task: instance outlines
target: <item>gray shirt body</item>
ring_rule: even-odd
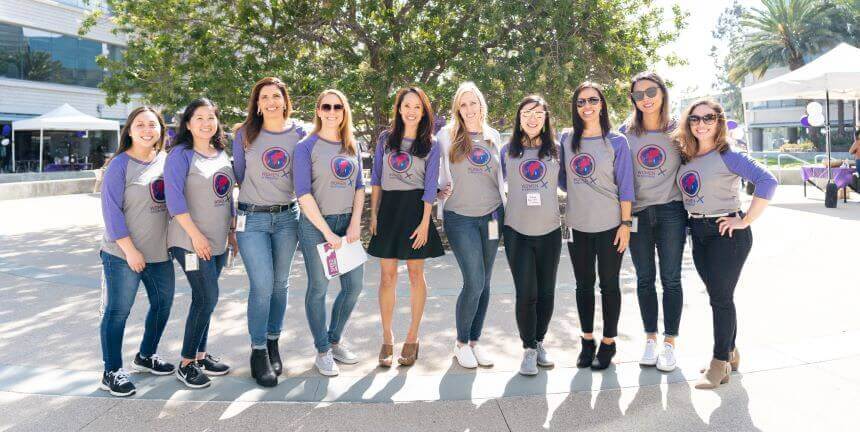
[[[294,171],[295,180],[298,194],[311,193],[323,216],[352,213],[356,190],[363,187],[361,162],[357,155],[351,155],[341,152],[341,143],[335,143],[327,141],[315,135],[311,135],[300,143],[297,151],[296,170],[303,170],[300,175],[298,171]],[[309,159],[310,163],[306,166],[297,166]]]
[[[240,187],[238,200],[242,203],[267,206],[284,204],[288,204],[296,200],[292,171],[293,157],[297,142],[302,138],[297,131],[296,125],[288,130],[280,133],[272,133],[263,129],[245,153],[246,169]]]
[[[405,138],[401,140],[400,148],[400,152],[395,153],[390,149],[385,149],[381,175],[381,186],[383,190],[394,191],[404,191],[420,189],[424,189],[425,185],[426,158],[413,157],[410,151],[414,140]]]
[[[563,141],[567,184],[567,198],[565,218],[567,225],[580,232],[601,232],[617,227],[621,220],[620,214],[619,189],[615,182],[614,173],[615,154],[609,137],[581,138],[580,152],[574,153],[572,149],[572,133]]]
[[[521,157],[516,158],[509,156],[507,145],[502,150],[502,163],[508,187],[508,193],[504,223],[522,235],[539,236],[547,234],[560,227],[560,217],[558,197],[558,185],[560,165],[559,160],[548,156],[542,159],[538,159],[539,149],[535,148],[525,148]],[[532,205],[528,205],[530,196]]]
[[[636,199],[633,204],[633,212],[637,212],[653,205],[658,205],[682,200],[681,192],[675,180],[678,170],[681,165],[681,158],[680,154],[672,142],[667,132],[655,131],[646,131],[640,136],[628,132],[624,133],[627,138],[633,158],[634,181],[635,195]]]
[[[500,155],[497,149],[491,142],[485,141],[482,134],[469,135],[472,142],[472,151],[459,161],[450,164],[450,169],[454,184],[451,196],[446,200],[444,209],[463,216],[478,217],[487,215],[503,204],[499,190],[498,172],[501,168]]]

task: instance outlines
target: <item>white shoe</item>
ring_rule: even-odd
[[[346,364],[354,364],[358,362],[358,359],[356,355],[348,349],[348,347],[342,343],[331,345],[331,350],[333,358],[337,361]]]
[[[543,346],[542,342],[538,342],[536,350],[537,354],[537,365],[543,367],[554,367],[554,362],[548,354]]]
[[[657,345],[656,341],[652,339],[648,339],[646,343],[645,349],[641,359],[640,358],[639,364],[643,366],[653,366],[657,365],[658,359],[657,349]]]
[[[464,344],[460,346],[455,342],[454,350],[454,354],[460,366],[465,368],[472,369],[477,368],[478,362],[470,345]]]
[[[492,367],[494,364],[493,360],[488,356],[484,349],[480,345],[476,344],[477,345],[471,345],[471,348],[473,355],[477,362],[477,364],[483,367]]]
[[[659,354],[658,359],[656,365],[657,369],[664,372],[669,372],[673,371],[676,367],[676,360],[674,354],[674,349],[673,345],[668,343],[664,343],[663,351]]]
[[[317,355],[315,359],[315,365],[318,369],[319,373],[325,376],[337,376],[339,373],[339,369],[337,365],[334,360],[331,349],[326,352]]]
[[[530,376],[537,375],[539,371],[537,365],[537,359],[538,355],[536,349],[526,348],[524,352],[523,358],[519,372],[521,375]]]

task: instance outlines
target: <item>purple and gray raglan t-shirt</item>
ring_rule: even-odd
[[[623,135],[611,132],[605,137],[596,137],[582,138],[580,148],[576,154],[572,150],[573,133],[565,133],[562,137],[562,156],[565,168],[562,176],[567,194],[567,203],[565,217],[567,225],[578,231],[585,232],[601,232],[617,227],[621,223],[620,201],[635,201],[633,178],[632,160],[627,140]]]
[[[297,144],[306,134],[302,126],[295,123],[288,129],[281,132],[269,132],[263,128],[247,150],[244,146],[244,132],[241,128],[236,134],[233,143],[234,169],[237,181],[240,185],[238,201],[244,203],[265,206],[288,204],[295,201],[296,197],[292,174],[294,158],[294,152]]]
[[[194,250],[190,237],[174,217],[188,212],[193,222],[209,241],[214,256],[223,254],[226,250],[226,244],[234,210],[232,196],[235,177],[231,163],[225,151],[219,151],[216,156],[207,157],[183,146],[179,146],[170,151],[165,166],[164,177],[168,211],[172,217],[168,229],[168,247],[180,247],[188,251]]]
[[[721,154],[715,150],[697,157],[681,166],[677,176],[677,182],[683,196],[684,205],[688,212],[703,215],[713,215],[740,211],[740,183],[741,177],[755,185],[755,196],[770,200],[774,195],[777,185],[777,180],[768,170],[748,156],[730,149]]]
[[[640,136],[622,129],[622,133],[626,136],[633,159],[634,185],[636,199],[633,205],[633,212],[637,212],[653,205],[659,205],[682,200],[681,193],[675,180],[681,161],[681,154],[673,144],[669,132],[657,131],[645,131]]]
[[[341,143],[327,141],[321,138],[316,133],[305,138],[298,143],[295,152],[293,173],[296,194],[299,198],[306,194],[311,194],[316,202],[323,216],[352,213],[355,191],[364,187],[362,175],[362,165],[358,155],[351,155],[341,152]]]
[[[125,259],[124,253],[115,241],[129,236],[134,245],[141,253],[147,263],[165,262],[169,259],[167,252],[167,240],[168,214],[165,202],[165,185],[163,177],[166,157],[165,153],[159,152],[151,162],[144,162],[134,159],[126,153],[120,153],[111,160],[104,175],[101,190],[101,201],[105,230],[100,249],[109,254]]]
[[[558,198],[558,192],[560,165],[559,159],[548,156],[539,159],[539,148],[525,148],[521,157],[510,157],[507,144],[501,151],[501,165],[508,187],[508,193],[505,211],[504,224],[510,227],[520,234],[531,236],[542,236],[560,228],[560,216]],[[540,198],[537,206],[534,194]],[[529,205],[529,198],[532,194],[532,205]]]
[[[431,151],[424,157],[416,157],[410,151],[415,140],[402,138],[399,151],[394,151],[387,146],[389,132],[384,132],[380,137],[377,143],[372,170],[371,185],[381,187],[383,191],[402,191],[423,189],[422,200],[430,204],[435,202],[437,192],[440,162],[440,147],[434,138],[431,144]]]
[[[451,196],[446,200],[444,210],[453,212],[459,215],[471,217],[482,217],[492,212],[502,205],[502,199],[499,192],[499,185],[498,172],[501,168],[499,150],[492,142],[484,138],[483,133],[470,133],[469,138],[473,149],[460,160],[449,164],[453,185]]]

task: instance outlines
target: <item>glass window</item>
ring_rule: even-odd
[[[17,79],[22,79],[22,53],[21,49],[22,43],[22,28],[20,27],[0,23],[0,76]]]

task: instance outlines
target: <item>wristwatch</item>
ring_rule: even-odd
[[[632,228],[633,224],[632,220],[622,220],[621,223],[621,225],[627,226],[628,228]]]

